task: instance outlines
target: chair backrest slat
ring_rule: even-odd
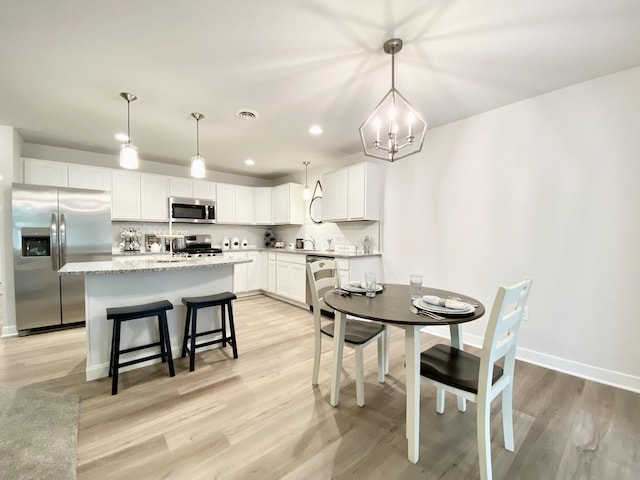
[[[479,379],[479,393],[488,391],[491,381],[494,362],[504,357],[505,361],[503,368],[507,375],[512,375],[515,361],[515,354],[520,326],[526,306],[532,283],[532,279],[526,276],[523,281],[511,287],[499,287],[494,302],[485,334],[481,359]]]
[[[336,261],[327,259],[306,263],[307,278],[312,299],[314,314],[314,326],[318,334],[320,329],[320,310],[329,308],[323,300],[324,294],[330,289],[339,286],[339,277],[337,271]]]

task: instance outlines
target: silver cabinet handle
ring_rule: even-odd
[[[59,270],[58,240],[57,219],[56,214],[52,212],[51,216],[50,231],[50,244],[52,265],[52,269],[56,271]]]

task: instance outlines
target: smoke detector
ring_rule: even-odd
[[[236,117],[243,120],[254,120],[258,118],[259,114],[255,110],[247,109],[241,109],[236,112]]]

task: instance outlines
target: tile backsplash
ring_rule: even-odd
[[[282,241],[287,246],[295,243],[297,238],[309,239],[313,236],[318,250],[327,250],[329,245],[327,240],[332,239],[331,247],[338,245],[355,245],[359,253],[363,251],[364,237],[369,235],[372,253],[380,251],[380,222],[366,221],[356,222],[333,223],[275,226],[216,225],[174,224],[174,229],[186,230],[188,234],[211,234],[213,246],[221,246],[225,237],[230,239],[235,236],[241,240],[246,238],[250,247],[264,247],[264,235],[267,230],[273,231],[277,241]],[[145,235],[168,230],[168,223],[136,222],[113,221],[112,226],[112,247],[117,250],[122,239],[120,235],[122,228],[128,228],[138,229]],[[311,242],[305,242],[304,247],[311,250]]]

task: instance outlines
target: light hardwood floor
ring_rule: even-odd
[[[377,383],[375,345],[365,351],[365,408],[355,405],[354,355],[346,349],[340,404],[336,409],[329,405],[331,345],[324,341],[319,387],[311,386],[313,338],[311,313],[262,295],[235,301],[239,359],[232,360],[230,348],[198,353],[195,372],[189,373],[187,359],[176,360],[176,377],[169,378],[165,366],[156,365],[121,374],[120,394],[110,396],[110,378],[86,383],[84,328],[0,340],[0,382],[4,385],[81,395],[78,462],[78,479],[357,479],[479,479],[475,430],[475,405],[469,402],[466,414],[457,411],[454,398],[448,396],[445,415],[435,414],[435,390],[422,384],[420,461],[415,465],[408,462],[404,431],[404,332],[392,328],[390,373],[385,384]],[[503,449],[499,401],[493,402],[492,441],[495,479],[640,479],[640,395],[518,362],[514,390],[515,454]],[[422,349],[442,340],[423,333]]]

